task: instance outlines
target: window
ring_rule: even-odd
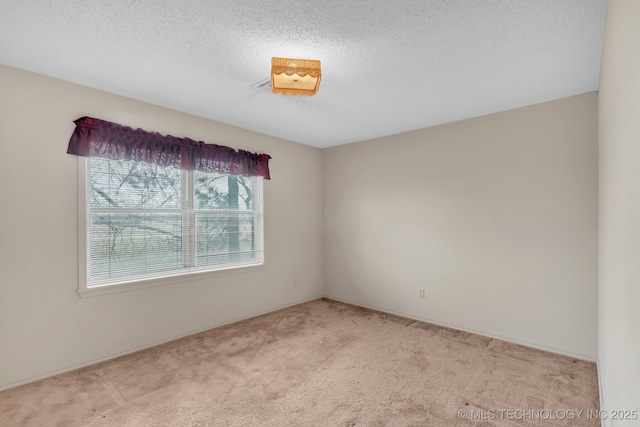
[[[271,156],[185,138],[174,137],[85,116],[74,121],[76,128],[71,136],[67,150],[68,154],[83,157],[80,161],[79,208],[80,295],[103,293],[161,283],[171,283],[193,273],[230,270],[239,267],[263,265],[263,222],[262,197],[263,179],[270,180],[269,162]]]
[[[82,197],[86,202],[83,213],[84,231],[81,235],[81,250],[84,254],[84,289],[176,276],[192,273],[263,264],[262,223],[262,178],[183,169],[130,160],[115,160],[97,157],[81,158],[84,165]]]

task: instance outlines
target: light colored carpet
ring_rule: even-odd
[[[208,331],[76,371],[15,388],[0,393],[0,426],[394,426],[598,426],[599,422],[586,413],[598,409],[598,390],[595,364],[472,334],[386,314],[324,299],[314,301]]]

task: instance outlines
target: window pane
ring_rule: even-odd
[[[192,272],[262,263],[262,236],[254,235],[262,229],[262,213],[260,207],[262,183],[251,177],[233,176],[165,168],[140,162],[88,158],[87,162],[86,189],[86,220],[87,244],[85,248],[87,288],[121,283],[131,280],[147,280]],[[187,188],[191,197],[184,197]]]
[[[250,214],[235,215],[225,214],[196,214],[196,266],[214,265],[244,261],[255,260],[254,227],[254,217]]]
[[[89,198],[90,206],[94,208],[162,208],[171,209],[180,207],[181,188],[180,179],[180,170],[141,162],[95,158],[89,158]]]
[[[194,173],[194,193],[195,209],[202,209],[233,210],[245,210],[250,211],[253,207],[253,200],[252,179],[248,177],[232,175],[223,175],[215,173],[207,173],[196,171]]]
[[[91,213],[90,218],[90,279],[96,279],[114,278],[136,274],[142,274],[183,268],[182,249],[182,217],[178,214],[154,213]]]

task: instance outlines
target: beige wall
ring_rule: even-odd
[[[602,391],[603,407],[608,410],[640,410],[640,122],[640,2],[633,0],[609,0],[601,70],[599,102],[600,185],[599,333],[599,368]],[[639,420],[613,423],[608,419],[605,426],[640,426]]]
[[[596,353],[596,238],[597,204],[596,94],[590,94],[362,143],[320,150],[0,65],[0,159],[0,195],[0,389],[210,327],[323,295],[330,297],[592,359]],[[261,270],[89,298],[77,297],[77,158],[66,154],[66,145],[74,127],[72,121],[84,114],[136,127],[272,155],[272,180],[265,183],[267,266]],[[13,160],[14,146],[21,148],[21,161]],[[418,298],[419,289],[426,289],[426,299]]]
[[[323,150],[324,246],[324,294],[332,298],[582,357],[595,360],[597,340],[597,94],[588,94],[412,132]],[[419,289],[425,289],[426,299],[419,299]]]
[[[321,154],[319,150],[39,75],[0,66],[0,216],[0,389],[39,377],[203,329],[321,296],[322,292]],[[267,266],[262,270],[133,291],[86,298],[78,298],[77,197],[78,158],[66,154],[67,143],[74,128],[73,120],[84,114],[134,127],[270,154],[272,181],[265,181],[266,250]]]

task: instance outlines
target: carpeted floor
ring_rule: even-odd
[[[433,426],[598,426],[599,422],[593,415],[598,409],[598,390],[595,364],[468,333],[411,320],[324,299],[314,301],[208,331],[76,371],[15,388],[0,393],[0,425],[5,426]]]

